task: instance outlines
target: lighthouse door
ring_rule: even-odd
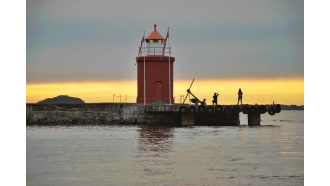
[[[155,90],[156,94],[156,100],[162,100],[162,96],[163,98],[162,93],[162,81],[156,81],[156,92]]]

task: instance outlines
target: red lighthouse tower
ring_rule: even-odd
[[[150,103],[157,103],[172,104],[174,103],[173,94],[173,62],[175,61],[175,57],[171,57],[171,47],[167,46],[168,42],[169,34],[169,30],[164,38],[157,30],[157,26],[155,23],[154,29],[145,39],[143,35],[143,37],[139,51],[138,57],[136,57],[137,67],[137,103],[149,104]]]

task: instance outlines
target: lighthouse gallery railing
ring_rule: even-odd
[[[163,49],[164,47],[142,47],[140,52],[139,55],[140,56],[144,56],[144,55],[148,56],[152,56],[163,55]],[[170,56],[171,54],[171,47],[165,47],[164,55],[165,56]]]

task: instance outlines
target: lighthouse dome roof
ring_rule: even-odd
[[[162,40],[166,39],[157,31],[157,26],[158,25],[154,24],[154,28],[153,32],[150,33],[146,38],[146,40]]]

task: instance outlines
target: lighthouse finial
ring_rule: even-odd
[[[157,25],[155,23],[154,26],[154,30],[156,30]]]

